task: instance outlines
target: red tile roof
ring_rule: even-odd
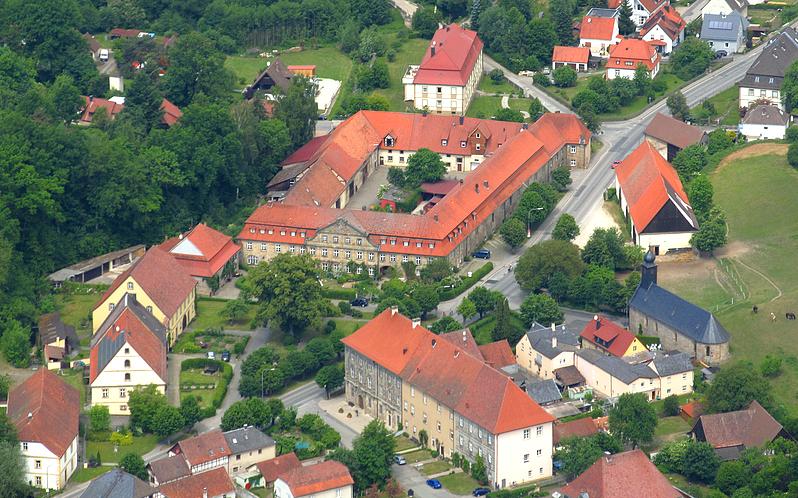
[[[302,465],[295,453],[291,452],[268,460],[256,463],[255,465],[267,483],[272,483],[283,473],[302,466]]]
[[[683,498],[682,494],[673,487],[670,483],[646,456],[643,452],[639,449],[608,456],[603,456],[587,470],[561,489],[561,493],[575,498],[584,492],[591,498]]]
[[[108,34],[112,37],[129,37],[133,38],[138,37],[139,33],[143,31],[136,29],[113,28]]]
[[[451,24],[437,30],[432,39],[426,51],[419,68],[414,78],[413,84],[448,85],[463,86],[467,84],[476,63],[483,49],[483,44],[476,32],[463,28],[456,24]]]
[[[700,416],[696,426],[700,424],[703,430],[703,439],[715,448],[742,446],[747,448],[754,447],[760,447],[776,438],[782,430],[782,425],[769,414],[755,399],[746,409],[732,412],[704,415]]]
[[[691,145],[701,142],[704,138],[705,132],[699,128],[688,124],[682,121],[658,112],[648,125],[644,131],[645,135],[661,140],[667,143],[683,149]]]
[[[161,104],[160,109],[163,113],[161,122],[165,124],[170,127],[174,125],[182,116],[182,111],[174,104],[164,98]]]
[[[687,417],[691,419],[695,419],[704,413],[704,408],[703,404],[700,401],[694,400],[680,406],[681,410]]]
[[[172,256],[160,248],[156,246],[150,248],[144,255],[136,261],[124,272],[118,276],[93,309],[105,304],[108,297],[130,276],[152,300],[157,307],[168,317],[172,316],[195,288],[196,282],[176,261]]]
[[[629,347],[635,339],[635,335],[628,330],[611,321],[605,317],[599,317],[598,320],[594,319],[587,323],[580,334],[581,338],[605,350],[614,356],[621,357],[625,354]],[[597,339],[601,339],[602,343],[598,343]]]
[[[667,0],[639,0],[645,9],[650,13],[655,12],[659,8],[667,4]],[[621,0],[607,0],[608,8],[614,9],[618,8],[621,4]]]
[[[615,171],[621,190],[628,204],[631,217],[638,232],[642,232],[662,208],[670,199],[669,192],[673,192],[684,203],[689,205],[689,200],[676,171],[654,148],[648,141],[644,140],[640,145],[617,166]]]
[[[479,346],[479,350],[483,357],[486,363],[498,369],[502,368],[506,366],[515,364],[516,361],[509,343],[506,339],[486,344]]]
[[[103,324],[92,339],[90,354],[90,383],[93,383],[111,359],[106,357],[104,363],[100,361],[100,349],[104,347],[110,348],[120,334],[124,334],[124,340],[147,364],[165,384],[167,380],[167,347],[165,334],[160,336],[154,331],[126,304],[120,303],[124,308],[117,319]],[[152,322],[156,319],[152,317]]]
[[[278,478],[286,483],[291,490],[292,496],[296,498],[311,495],[325,491],[332,490],[354,484],[353,480],[347,467],[341,463],[333,460],[329,460],[312,465],[296,467],[280,474]]]
[[[232,453],[222,431],[217,429],[179,442],[171,449],[179,448],[179,454],[183,455],[187,461],[190,467],[192,467],[227,456],[229,457]]]
[[[207,494],[208,497],[215,497],[224,494],[235,495],[235,488],[225,468],[220,467],[161,485],[157,490],[167,498],[201,498]]]
[[[388,308],[343,341],[347,346],[374,361],[443,404],[454,410],[495,434],[503,433],[553,421],[553,417],[547,413],[505,375],[449,341],[443,340],[420,325],[414,327],[411,320]]]
[[[10,391],[8,397],[7,416],[16,428],[20,442],[39,442],[58,457],[62,457],[78,434],[80,406],[79,392],[45,368],[40,368],[33,375]]]
[[[586,64],[588,63],[590,55],[590,48],[584,47],[554,46],[552,60],[554,62]]]
[[[123,103],[119,103],[106,99],[95,97],[83,96],[85,104],[80,120],[82,123],[91,123],[94,115],[99,108],[105,108],[109,118],[114,119],[116,115],[123,111],[125,106]],[[161,122],[170,127],[176,123],[182,116],[182,111],[175,105],[166,99],[163,99],[160,108],[163,112]]]
[[[675,8],[669,5],[665,5],[664,7],[658,10],[648,18],[640,29],[640,36],[644,36],[656,26],[659,25],[661,29],[665,32],[672,41],[678,39],[679,35],[686,28],[686,23]]]
[[[328,134],[315,137],[310,140],[284,159],[281,163],[282,166],[299,163],[308,161],[331,135]]]
[[[612,45],[609,49],[609,59],[606,66],[607,70],[618,68],[630,68],[624,63],[632,62],[631,69],[635,69],[638,64],[643,64],[651,71],[659,64],[660,56],[651,44],[646,41],[640,39],[624,38],[617,45]]]
[[[585,16],[580,25],[580,39],[599,40],[612,41],[616,33],[617,18],[613,17],[603,17]]]
[[[571,437],[587,437],[598,433],[599,429],[594,420],[589,417],[587,417],[563,423],[555,423],[553,429],[553,441],[555,446],[559,444],[559,442]]]
[[[440,334],[439,337],[448,341],[456,347],[460,348],[465,352],[479,359],[483,359],[483,355],[481,351],[481,347],[477,345],[476,341],[468,328],[467,329]]]
[[[204,224],[200,223],[189,232],[181,237],[174,237],[162,243],[159,247],[173,256],[181,266],[193,276],[206,278],[218,274],[227,262],[237,254],[241,248],[233,242],[232,238]]]

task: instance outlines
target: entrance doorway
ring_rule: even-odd
[[[362,395],[359,395],[358,398],[358,405],[360,409],[364,409],[364,400]]]

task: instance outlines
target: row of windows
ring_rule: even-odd
[[[291,237],[296,237],[298,232],[292,231],[280,230],[279,233],[282,236],[286,236],[289,232]],[[267,229],[261,228],[257,230],[260,234],[266,234],[273,235],[275,230],[271,229]],[[299,235],[301,238],[305,238],[306,232],[300,230]],[[249,230],[252,234],[256,233],[256,229],[252,226]]]
[[[771,93],[771,97],[774,98],[778,98],[779,94],[778,90],[772,90]],[[749,87],[748,92],[748,96],[754,96],[755,94],[755,89]],[[767,90],[761,89],[760,92],[760,97],[767,97]]]
[[[101,396],[104,400],[105,399],[109,398],[109,388],[102,388],[101,392]],[[119,398],[126,398],[127,390],[126,388],[119,388]],[[130,374],[125,374],[125,380],[128,381],[130,380]]]

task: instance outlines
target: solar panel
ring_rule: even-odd
[[[731,30],[733,26],[732,22],[727,21],[711,20],[709,23],[709,28],[712,29],[727,30]]]

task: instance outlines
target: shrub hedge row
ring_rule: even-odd
[[[439,294],[440,300],[444,301],[452,299],[466,291],[491,271],[493,270],[493,262],[487,262],[481,267],[474,272],[473,272],[471,277],[467,277],[462,280],[461,284],[454,288],[442,290]]]
[[[192,358],[184,360],[181,364],[181,371],[193,369],[203,369],[208,366],[218,366],[222,373],[222,383],[221,387],[217,389],[209,407],[205,407],[202,411],[202,418],[207,418],[215,415],[216,411],[221,405],[224,399],[233,375],[233,369],[231,365],[225,362],[203,358]]]

